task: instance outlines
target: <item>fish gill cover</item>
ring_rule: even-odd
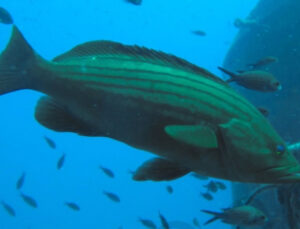
[[[8,61],[16,61],[23,50],[15,48],[9,59],[5,58],[1,63],[11,63],[3,66],[2,79],[0,88],[6,92],[21,88],[31,88],[51,95],[59,91],[60,103],[48,96],[38,102],[48,113],[36,113],[37,120],[51,129],[62,131],[75,131],[82,135],[114,137],[119,140],[117,133],[122,135],[123,142],[131,143],[130,138],[144,128],[152,128],[157,120],[145,123],[142,114],[136,113],[131,117],[118,108],[125,104],[130,107],[133,100],[116,103],[115,109],[110,113],[105,113],[110,104],[105,102],[95,117],[112,117],[101,125],[110,127],[108,132],[97,132],[97,122],[90,122],[86,125],[82,125],[90,116],[82,116],[72,108],[76,104],[62,102],[70,89],[76,89],[70,98],[81,100],[83,91],[81,87],[77,88],[71,81],[76,79],[94,89],[98,87],[105,92],[98,99],[104,101],[116,102],[104,91],[122,82],[115,73],[110,72],[116,79],[107,83],[95,77],[98,73],[95,65],[91,64],[93,70],[87,68],[94,59],[100,64],[112,66],[110,71],[115,71],[119,74],[125,70],[129,72],[130,68],[149,70],[149,77],[140,72],[135,76],[141,78],[153,77],[153,68],[149,65],[155,65],[159,80],[168,80],[170,73],[182,77],[182,84],[186,83],[186,78],[211,83],[235,95],[234,91],[203,68],[218,74],[217,67],[221,65],[224,57],[237,31],[234,25],[235,18],[245,18],[256,2],[249,3],[232,1],[224,3],[213,1],[208,2],[188,1],[125,1],[121,0],[105,1],[53,1],[42,4],[36,1],[27,0],[22,2],[3,1],[2,20],[10,14],[14,20],[6,20],[6,24],[14,23],[14,34],[21,33],[36,52],[48,61],[35,54],[17,66]],[[202,225],[208,218],[198,210],[208,209],[218,212],[222,208],[232,206],[228,182],[209,180],[200,180],[188,175],[177,180],[165,182],[136,182],[131,179],[140,171],[147,171],[143,176],[149,178],[148,173],[157,180],[172,180],[180,174],[186,174],[188,161],[181,157],[183,163],[175,157],[174,162],[161,161],[153,167],[153,163],[144,163],[153,160],[150,154],[108,138],[99,137],[93,138],[52,131],[39,125],[33,117],[34,108],[42,93],[25,90],[1,96],[2,112],[2,150],[0,167],[4,175],[0,176],[2,207],[0,228],[140,228],[144,226],[162,228],[171,227],[186,228],[199,227],[197,218]],[[235,133],[226,130],[240,123],[238,120],[222,125],[223,133],[213,134],[219,130],[203,122],[208,120],[207,114],[196,128],[190,125],[180,126],[178,122],[164,129],[174,143],[180,141],[179,148],[188,143],[193,147],[205,146],[214,147],[217,143],[225,148],[226,139]],[[126,49],[128,56],[124,52],[100,53],[86,53],[82,56],[77,54],[55,63],[49,61],[76,46],[93,40],[106,40],[159,50],[169,55],[143,49]],[[70,75],[65,77],[66,81],[45,81],[56,75],[48,72],[64,70]],[[274,156],[280,158],[285,152],[285,144],[279,139],[280,144],[274,145]],[[231,174],[227,174],[225,178],[249,181],[250,178],[236,173],[238,169]],[[22,80],[27,76],[42,77],[23,81],[17,81],[13,72],[21,69]],[[249,110],[265,124],[265,119],[256,109],[249,105]],[[207,142],[189,138],[195,133],[206,136]],[[223,224],[216,222],[206,228],[230,228]],[[3,25],[0,30],[9,37],[11,27]],[[203,170],[201,175],[218,176],[211,172],[209,166]],[[120,126],[110,121],[115,117],[122,121]],[[244,26],[255,26],[255,22],[243,21]],[[264,182],[266,178],[257,177],[250,181]],[[212,155],[227,152],[223,150],[212,150]],[[8,41],[1,37],[0,44],[5,47]],[[93,78],[92,84],[88,83],[87,71]],[[112,95],[124,92],[114,88]],[[166,185],[172,188],[172,195],[166,191]],[[106,169],[103,173],[99,172],[99,165]],[[182,107],[186,106],[187,101],[180,101]],[[140,219],[145,219],[148,224],[141,224]],[[248,62],[253,66],[259,59]],[[38,68],[32,67],[38,59]],[[51,118],[45,114],[55,115],[56,119]],[[169,117],[170,113],[166,110],[163,114]],[[239,147],[236,142],[229,147]],[[137,144],[136,148],[148,149]],[[26,174],[26,179],[22,178],[21,174]],[[159,216],[163,212],[163,222]],[[135,119],[139,125],[132,123]],[[29,73],[45,73],[35,75]],[[208,117],[216,115],[212,112]],[[241,117],[249,117],[245,113]],[[115,178],[111,178],[112,170]],[[248,129],[248,124],[242,125]],[[140,136],[146,136],[141,131]],[[51,86],[52,92],[47,91]]]

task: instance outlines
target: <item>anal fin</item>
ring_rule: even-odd
[[[80,135],[89,136],[101,136],[98,131],[93,130],[87,126],[84,122],[73,116],[64,105],[62,105],[54,99],[48,96],[41,97],[36,106],[35,113],[35,117],[38,122],[42,125],[46,127],[55,131],[62,132],[74,132]]]
[[[135,172],[133,176],[133,179],[137,181],[144,181],[148,180],[157,181],[166,181],[176,179],[185,175],[190,172],[190,170],[184,167],[183,167],[176,163],[160,158],[153,158],[143,163]]]

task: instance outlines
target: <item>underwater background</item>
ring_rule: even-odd
[[[154,156],[149,153],[134,149],[122,143],[106,138],[77,136],[69,133],[57,133],[41,126],[34,119],[34,108],[41,94],[33,91],[23,90],[0,97],[1,110],[0,199],[10,204],[16,210],[16,217],[11,217],[4,209],[0,208],[0,229],[31,229],[40,228],[44,229],[121,228],[144,228],[138,220],[139,217],[152,220],[159,226],[158,212],[162,213],[171,225],[175,222],[184,222],[196,229],[192,221],[196,217],[202,225],[210,216],[201,212],[201,208],[217,211],[223,208],[232,206],[230,182],[224,181],[228,188],[213,194],[214,200],[208,201],[200,195],[206,191],[207,180],[200,180],[189,175],[171,182],[137,182],[132,180],[129,170],[134,170],[144,161]],[[13,15],[14,21],[31,45],[40,55],[49,60],[80,43],[93,40],[110,40],[128,44],[135,44],[174,54],[221,76],[216,66],[221,66],[227,53],[239,30],[233,25],[236,18],[246,18],[258,1],[240,0],[213,0],[209,1],[187,0],[145,0],[138,6],[119,0],[81,0],[47,1],[25,0],[21,1],[3,0],[0,4]],[[16,189],[16,182],[24,171],[26,176],[22,192],[31,196],[37,201],[38,207],[34,209],[24,203],[20,196],[20,191]],[[11,26],[0,25],[0,44],[2,50],[7,43],[11,32]],[[103,190],[115,193],[121,198],[119,203],[113,202],[104,195]],[[200,228],[232,228],[218,221]],[[72,211],[63,204],[66,202],[76,202],[80,207],[80,211]],[[107,176],[99,169],[100,165],[111,169],[115,175],[113,179]],[[44,135],[54,140],[57,146],[54,150],[47,145]],[[56,167],[57,161],[65,153],[65,163],[59,171]],[[196,36],[190,32],[194,30],[204,30],[207,36]],[[175,191],[171,194],[166,191],[166,185],[171,185]]]

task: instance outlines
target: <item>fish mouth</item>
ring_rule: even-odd
[[[287,183],[300,182],[300,166],[298,165],[293,165],[291,166],[275,166],[271,167],[261,170],[258,171],[258,176],[260,176],[262,175],[266,181],[270,181],[270,183]]]

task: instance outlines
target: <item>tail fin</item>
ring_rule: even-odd
[[[207,210],[200,210],[203,212],[209,214],[214,215],[214,217],[205,222],[204,225],[210,224],[210,223],[214,222],[214,221],[219,219],[221,214],[223,213],[220,213]]]
[[[237,75],[232,72],[229,71],[221,67],[218,67],[218,69],[222,71],[224,73],[230,76],[231,78],[225,81],[229,83],[230,82],[234,81],[237,76]]]
[[[35,54],[32,48],[27,42],[17,27],[13,25],[12,34],[10,40],[4,51],[2,53],[0,57],[0,95],[22,89],[26,89],[29,81],[28,71],[32,65],[32,64],[35,59]]]

